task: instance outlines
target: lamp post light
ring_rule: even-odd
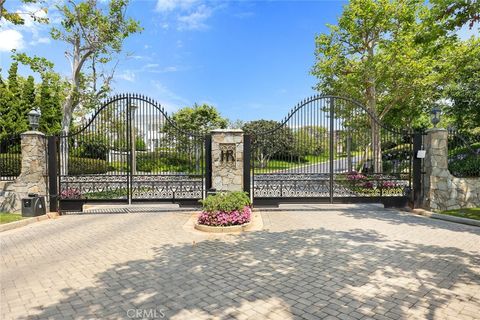
[[[35,131],[38,129],[39,125],[39,121],[41,114],[41,112],[40,111],[36,109],[32,109],[28,114],[28,119],[31,130]]]
[[[440,121],[441,115],[441,108],[437,105],[433,107],[431,111],[431,122],[434,126],[435,129],[437,125]]]

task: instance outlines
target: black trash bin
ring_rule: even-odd
[[[47,214],[46,213],[46,209],[45,198],[44,196],[38,196],[38,194],[28,194],[28,198],[23,198],[22,201],[22,217],[34,217]]]

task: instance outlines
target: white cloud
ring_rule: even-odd
[[[188,14],[183,16],[179,16],[177,20],[178,20],[179,24],[178,26],[178,30],[199,30],[207,28],[205,21],[212,15],[212,10],[205,5],[201,5],[194,11]]]
[[[19,5],[13,10],[18,13],[25,22],[21,25],[15,25],[5,19],[1,19],[0,24],[1,40],[0,47],[0,51],[9,51],[12,49],[16,49],[20,50],[26,48],[27,44],[32,46],[40,44],[47,44],[51,41],[47,33],[52,24],[58,24],[58,13],[53,3],[47,4],[42,2],[42,4],[29,3]],[[50,25],[44,24],[35,20],[49,18]]]
[[[10,51],[13,49],[23,49],[25,44],[24,43],[23,36],[19,31],[11,29],[6,29],[8,30],[1,30],[0,33],[0,52],[3,51]]]
[[[175,10],[177,9],[186,10],[190,9],[193,5],[199,1],[200,0],[157,0],[156,6],[155,10],[162,13],[166,12],[170,12]]]
[[[156,91],[155,93],[158,98],[158,100],[165,109],[170,112],[177,110],[179,108],[190,104],[190,101],[178,95],[172,91],[164,85],[158,81],[152,79],[151,83],[153,87],[154,87]]]
[[[51,42],[50,38],[46,37],[40,37],[40,38],[32,40],[30,43],[32,45],[43,44],[47,44]]]
[[[134,81],[136,77],[134,72],[130,70],[126,70],[122,73],[117,75],[118,78],[121,79],[131,82],[133,82]]]
[[[149,69],[150,68],[155,68],[159,67],[159,64],[153,63],[149,64],[147,64],[146,63],[145,68]]]
[[[159,24],[160,28],[167,30],[173,28],[175,28],[180,31],[187,30],[203,30],[208,28],[206,22],[212,15],[215,10],[225,5],[219,2],[221,4],[213,4],[204,0],[157,0],[155,11],[161,13],[161,20]]]

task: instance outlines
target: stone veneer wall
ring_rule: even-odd
[[[211,131],[212,137],[212,188],[218,191],[243,191],[243,131],[234,129],[220,129]],[[235,144],[235,159],[234,163],[222,162],[221,159],[221,144]]]
[[[438,211],[471,207],[480,207],[480,178],[459,178],[452,176],[448,169],[448,134],[446,129],[432,129],[427,132],[425,144],[426,148],[424,187],[424,207],[431,210]]]
[[[47,167],[46,144],[46,138],[43,133],[36,131],[29,131],[21,134],[21,152],[22,156],[20,176],[13,182],[2,182],[0,185],[0,211],[5,212],[19,212],[21,209],[21,199],[27,197],[29,193],[36,193],[40,195],[46,195],[47,191]],[[47,196],[46,201],[49,201]]]

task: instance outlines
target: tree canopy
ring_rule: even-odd
[[[195,103],[192,107],[185,107],[180,109],[171,116],[171,120],[175,123],[173,125],[167,121],[163,131],[172,133],[179,130],[185,133],[202,134],[206,134],[215,129],[225,129],[228,124],[228,120],[222,117],[215,107],[205,104],[200,105]]]

